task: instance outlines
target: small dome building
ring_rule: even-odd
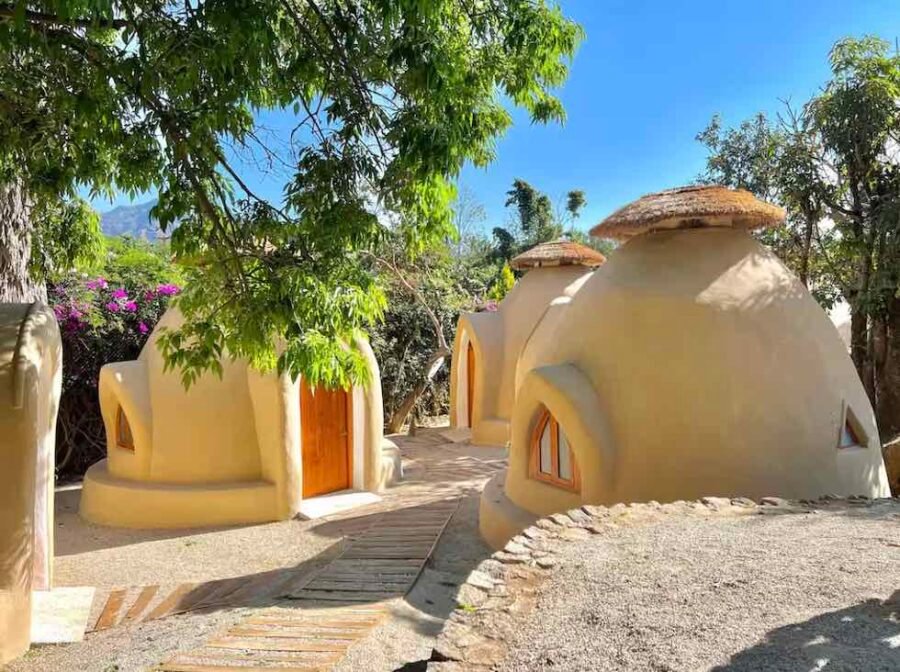
[[[784,213],[747,192],[706,185],[650,194],[621,209],[591,231],[592,235],[617,239],[624,244],[566,301],[554,302],[519,354],[508,470],[490,481],[481,499],[480,525],[483,536],[497,548],[538,516],[587,504],[690,499],[706,496],[813,498],[824,494],[886,496],[889,492],[873,410],[837,331],[807,290],[773,253],[748,234],[749,229],[781,223]]]
[[[562,239],[538,245],[514,258],[509,267],[526,272],[493,312],[466,313],[460,317],[454,343],[451,363],[450,418],[452,427],[472,427],[472,443],[478,445],[505,445],[509,439],[509,425],[515,393],[515,374],[518,357],[524,343],[553,299],[573,294],[594,269],[605,261],[605,257],[597,251],[569,240]]]
[[[184,318],[173,308],[165,314],[136,361],[108,364],[100,371],[99,396],[107,437],[107,459],[92,466],[85,476],[80,508],[81,516],[97,524],[134,528],[171,528],[264,522],[286,519],[302,512],[304,500],[346,490],[378,492],[400,475],[398,448],[383,438],[383,415],[379,368],[368,342],[355,343],[369,361],[370,385],[346,390],[311,389],[301,379],[294,382],[288,374],[259,373],[242,360],[224,360],[222,379],[206,373],[186,391],[178,371],[167,371],[155,343],[159,328],[179,326]]]

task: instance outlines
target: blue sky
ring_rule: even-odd
[[[587,229],[611,211],[644,193],[692,181],[704,166],[704,150],[693,138],[717,112],[729,126],[759,111],[775,112],[781,99],[804,102],[828,77],[827,51],[839,37],[875,34],[892,41],[900,35],[900,2],[896,0],[730,0],[685,2],[677,0],[562,0],[563,11],[584,26],[587,36],[574,60],[569,80],[560,93],[569,117],[565,126],[532,126],[525,115],[515,112],[515,125],[498,143],[497,159],[488,169],[465,168],[460,182],[473,192],[488,212],[487,229],[505,220],[504,195],[514,178],[524,178],[556,200],[572,187],[586,190],[588,203],[579,224]],[[267,179],[251,169],[251,183],[268,196],[277,196],[281,180]],[[291,127],[286,115],[266,113],[264,123],[279,130]]]

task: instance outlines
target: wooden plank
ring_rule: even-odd
[[[406,583],[412,581],[415,577],[415,573],[391,574],[369,574],[361,573],[357,574],[341,573],[333,573],[329,572],[316,577],[314,581],[323,581],[347,583],[360,582]]]
[[[359,629],[354,632],[337,630],[330,632],[314,632],[307,628],[293,629],[258,628],[248,627],[234,627],[228,631],[228,636],[260,638],[310,639],[319,641],[324,640],[329,641],[333,640],[338,641],[344,640],[353,641],[363,638],[368,634],[368,629]]]
[[[420,561],[410,560],[390,560],[353,561],[351,562],[343,558],[339,558],[332,562],[327,568],[340,567],[346,565],[361,569],[383,567],[403,567],[407,568],[411,566],[418,567]]]
[[[285,672],[325,672],[331,669],[331,664],[322,665],[318,664],[285,667],[259,666],[214,665],[198,663],[165,663],[157,669],[163,672]]]
[[[195,609],[204,602],[221,588],[221,581],[213,581],[200,584],[191,590],[178,602],[177,606],[170,611],[172,615],[180,613],[184,613]]]
[[[182,598],[194,588],[195,583],[183,583],[178,586],[144,618],[144,622],[163,617],[169,614],[173,609],[177,609],[179,603]]]
[[[336,643],[308,642],[293,640],[287,640],[272,641],[261,639],[224,638],[208,642],[205,646],[213,648],[236,649],[258,651],[293,651],[316,652],[344,652],[348,647],[348,643]]]
[[[351,559],[415,559],[423,562],[427,557],[426,551],[417,552],[413,552],[400,549],[386,549],[382,550],[368,549],[362,549],[358,551],[350,550],[344,557]]]
[[[241,625],[277,625],[291,627],[304,626],[308,626],[323,630],[332,629],[337,629],[346,630],[350,629],[363,630],[368,630],[379,623],[381,619],[319,621],[285,618],[263,617],[251,617],[241,622]]]
[[[296,665],[311,665],[316,666],[331,665],[339,661],[343,656],[343,652],[326,652],[262,651],[251,652],[227,649],[200,649],[179,653],[165,663],[173,663],[188,664],[209,663],[222,664],[218,661],[225,661],[226,664],[235,661],[253,664],[265,664],[292,663]]]
[[[385,583],[379,582],[341,582],[322,580],[317,580],[307,585],[305,589],[310,590],[345,591],[376,592],[387,592],[395,590],[405,590],[410,586],[411,581]]]
[[[158,585],[144,587],[134,602],[126,613],[122,621],[122,625],[137,620],[156,595],[159,589]]]
[[[333,592],[308,590],[304,589],[291,595],[296,599],[303,599],[317,601],[362,602],[370,602],[374,600],[391,599],[402,596],[405,592],[396,592],[396,591],[377,593],[347,592]]]
[[[110,593],[103,609],[94,626],[94,631],[98,631],[107,629],[115,625],[118,614],[127,593],[127,590],[115,590]]]

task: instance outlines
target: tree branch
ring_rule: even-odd
[[[98,28],[123,29],[131,25],[128,21],[121,19],[100,19],[65,18],[52,14],[29,10],[19,13],[14,5],[0,4],[0,20],[10,21],[22,16],[27,23],[39,25],[67,26],[74,28]]]

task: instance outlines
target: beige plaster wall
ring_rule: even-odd
[[[53,550],[53,475],[56,420],[61,387],[62,357],[60,336],[54,315],[47,307],[37,304],[0,304],[0,665],[24,653],[30,644],[31,606],[31,590],[50,588]]]
[[[640,235],[620,248],[530,339],[519,361],[519,390],[512,430],[511,458],[505,493],[518,505],[539,515],[570,507],[575,503],[689,499],[707,495],[811,497],[829,493],[887,495],[887,484],[873,412],[843,345],[829,318],[775,255],[744,232],[726,229],[697,229]],[[568,435],[583,475],[580,497],[527,479],[526,452],[539,404],[548,405]],[[837,449],[846,404],[853,409],[869,439],[866,448]]]
[[[451,367],[451,426],[466,426],[465,420],[460,412],[461,398],[466,392],[460,386],[465,382],[466,352],[464,346],[468,340],[474,345],[476,362],[475,401],[471,422],[474,442],[478,444],[505,444],[509,437],[508,424],[511,416],[515,395],[516,366],[522,347],[540,320],[547,306],[555,299],[573,295],[591,274],[591,270],[583,266],[568,265],[537,268],[528,271],[500,303],[496,312],[471,313],[461,316],[454,343]]]
[[[161,328],[181,324],[181,316],[174,310],[167,312],[137,360],[107,365],[100,373],[100,400],[107,432],[108,460],[89,469],[81,502],[81,514],[96,523],[134,527],[177,527],[202,524],[240,523],[289,518],[298,512],[302,497],[302,420],[300,412],[300,380],[293,381],[288,374],[258,373],[241,360],[223,362],[224,377],[206,376],[185,391],[177,372],[165,372],[161,355],[153,344]],[[351,390],[353,402],[353,487],[378,491],[390,483],[398,473],[392,461],[383,459],[383,410],[379,368],[369,343],[361,338],[355,345],[363,354],[370,369],[370,385]],[[115,446],[116,412],[120,405],[127,414],[136,446],[134,452]],[[148,506],[138,508],[125,501],[138,498]]]

